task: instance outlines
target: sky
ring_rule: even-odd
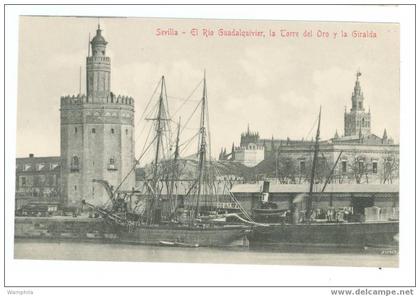
[[[352,93],[358,69],[362,74],[360,81],[365,100],[365,108],[371,110],[372,133],[382,136],[385,127],[389,136],[399,143],[400,100],[399,91],[399,24],[382,23],[312,22],[180,19],[138,18],[101,18],[99,22],[107,42],[107,55],[111,57],[111,89],[113,93],[132,96],[135,100],[136,124],[136,155],[141,152],[145,138],[144,129],[145,122],[139,120],[161,76],[165,75],[170,112],[175,112],[203,78],[204,69],[206,74],[210,121],[212,154],[216,157],[221,148],[239,144],[240,134],[246,130],[248,124],[264,138],[285,138],[298,139],[315,137],[312,129],[320,106],[322,106],[321,139],[333,138],[336,129],[341,136],[344,132],[344,108],[350,109]],[[17,114],[17,157],[26,157],[30,152],[38,156],[60,156],[60,96],[79,93],[80,70],[82,66],[81,89],[85,94],[85,63],[88,52],[89,33],[93,38],[98,24],[98,18],[56,17],[20,17]],[[218,29],[231,30],[262,31],[265,37],[218,37]],[[201,97],[201,85],[175,117],[181,116],[184,123]],[[193,118],[186,129],[184,140],[189,138],[188,132],[198,128],[198,121]],[[353,38],[352,31],[375,34],[376,38]],[[281,37],[286,32],[298,32],[299,37]],[[215,31],[213,36],[203,37],[203,29]],[[158,29],[172,33],[164,36],[157,36]],[[304,31],[312,31],[312,37],[304,37]],[[191,29],[197,29],[198,36],[192,36]],[[350,35],[345,38],[341,37],[342,30]],[[277,35],[270,38],[270,30]]]

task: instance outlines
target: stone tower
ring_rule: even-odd
[[[353,93],[352,94],[352,106],[350,112],[345,111],[344,126],[344,136],[360,136],[358,135],[365,136],[371,134],[371,117],[370,110],[366,113],[363,105],[364,101],[364,97],[361,88],[359,78],[362,74],[358,71],[356,75],[356,80]]]
[[[101,184],[92,182],[93,179],[105,180],[115,188],[121,185],[120,190],[131,190],[135,185],[135,174],[133,168],[135,164],[134,137],[134,99],[126,96],[116,96],[110,91],[111,71],[110,58],[106,56],[106,43],[99,25],[95,36],[90,43],[92,55],[88,54],[86,61],[86,94],[81,94],[61,97],[61,152],[62,188],[63,198],[70,204],[78,205],[82,199],[98,205],[102,204],[108,200],[106,192]]]

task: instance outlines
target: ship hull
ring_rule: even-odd
[[[205,247],[221,247],[244,246],[248,244],[246,235],[250,231],[248,227],[240,226],[230,226],[226,227],[220,226],[209,227],[207,228],[163,225],[156,226],[150,225],[137,225],[139,226],[124,227],[118,231],[119,238],[120,242],[137,244],[160,245],[164,242],[172,243],[180,245],[185,245]]]
[[[399,232],[399,222],[394,221],[392,222],[376,222],[354,223],[334,223],[300,224],[281,224],[266,226],[256,226],[248,236],[250,247],[262,245],[269,245],[273,246],[278,245],[315,246],[325,246],[338,248],[341,247],[359,248],[370,247],[398,247],[398,242],[396,238]]]

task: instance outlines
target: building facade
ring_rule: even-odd
[[[329,178],[329,182],[334,183],[357,183],[361,184],[378,183],[399,183],[399,146],[391,144],[378,144],[368,141],[355,143],[349,142],[335,142],[330,140],[320,143],[316,182],[323,183]],[[312,145],[290,145],[280,146],[274,159],[277,163],[277,175],[284,183],[304,183],[309,182],[313,158],[314,144]]]
[[[16,171],[15,194],[15,209],[18,209],[31,202],[38,202],[42,201],[55,202],[62,202],[61,189],[61,184],[60,157],[35,157],[31,153],[29,157],[17,158],[16,161]]]
[[[265,151],[264,146],[260,144],[260,138],[258,132],[251,132],[248,124],[247,132],[241,134],[240,146],[238,147],[233,146],[231,159],[235,161],[243,164],[248,167],[253,167],[257,165],[264,160],[264,155]]]
[[[61,158],[62,192],[64,200],[69,204],[78,204],[83,200],[98,204],[105,202],[108,198],[102,185],[93,181],[94,179],[107,181],[114,188],[118,187],[122,190],[131,190],[135,185],[135,174],[133,168],[135,164],[134,137],[134,99],[127,96],[116,96],[111,91],[111,60],[106,54],[107,43],[103,35],[99,25],[95,36],[90,42],[92,54],[89,54],[86,60],[86,94],[81,94],[61,97]]]

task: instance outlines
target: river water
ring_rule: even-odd
[[[261,248],[257,249],[241,248],[218,249],[214,248],[191,248],[137,245],[111,243],[89,242],[54,241],[23,239],[15,239],[14,250],[14,258],[19,259],[69,260],[110,261],[161,262],[178,262],[193,263],[258,264],[293,265],[334,266],[392,267],[398,267],[398,253],[394,250],[382,250],[378,249],[356,250],[299,249],[293,248],[273,249]]]

